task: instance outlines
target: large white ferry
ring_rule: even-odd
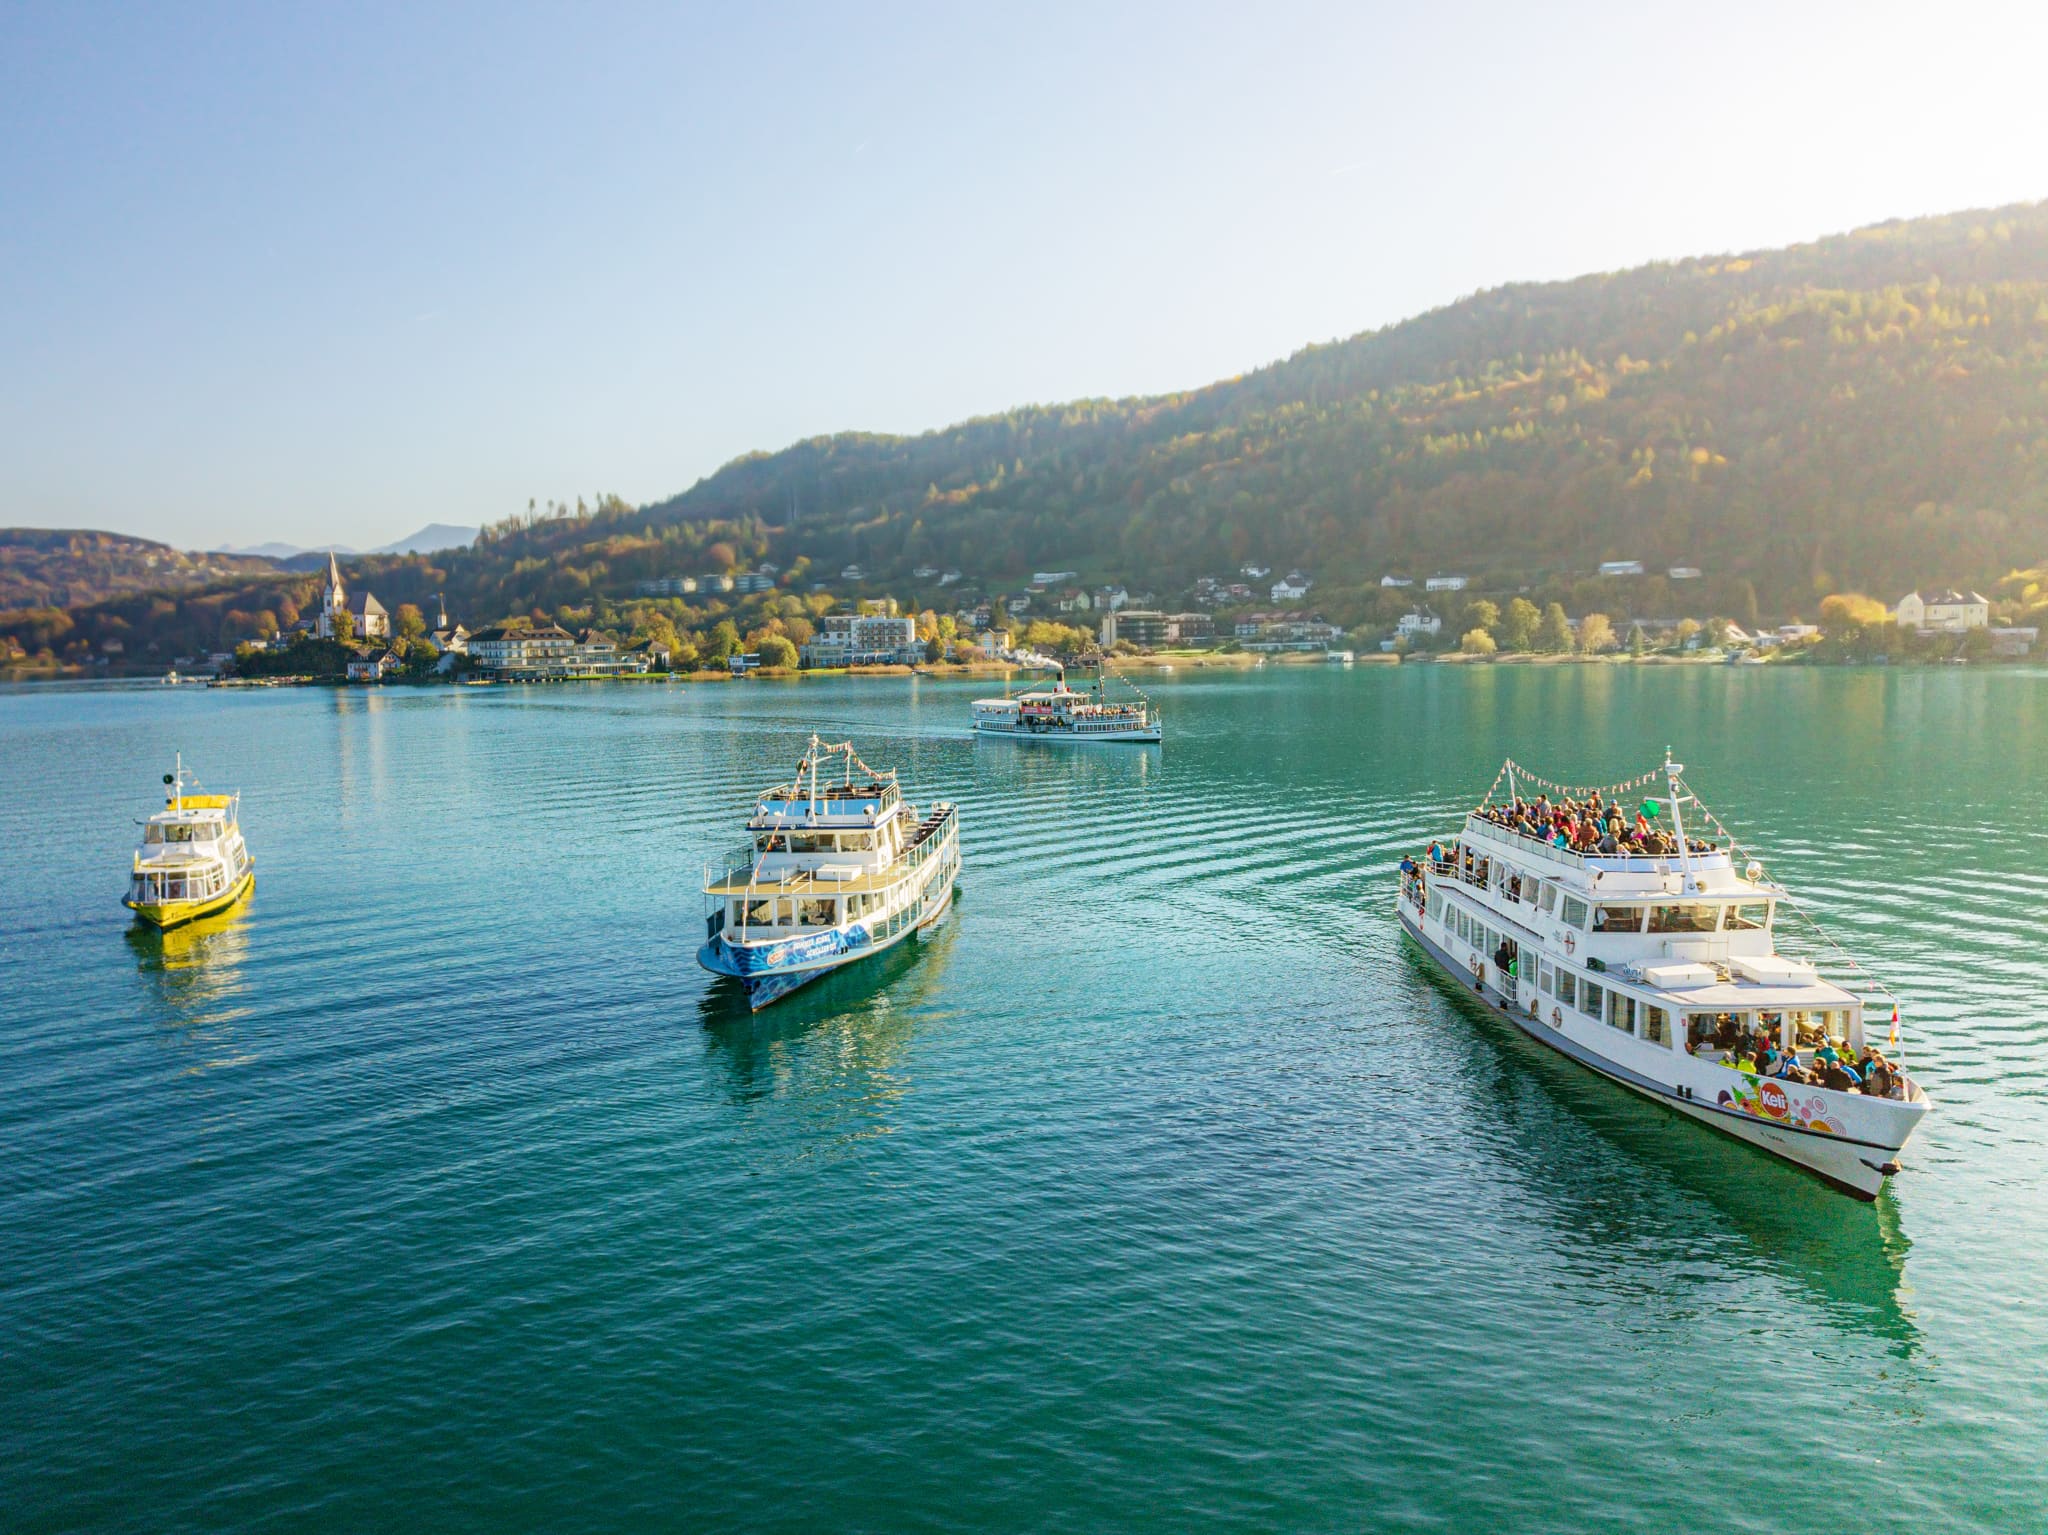
[[[1161,722],[1149,700],[1132,687],[1133,701],[1116,703],[1106,699],[1100,675],[1091,690],[1070,689],[1062,671],[1051,688],[1028,691],[1014,697],[976,700],[972,705],[972,727],[977,734],[1052,741],[1089,742],[1159,743],[1162,739]]]
[[[192,781],[178,756],[172,773],[163,778],[168,790],[164,809],[147,818],[142,841],[132,860],[125,905],[143,921],[165,930],[230,908],[253,889],[253,865],[239,825],[239,795],[188,793]]]
[[[950,905],[959,865],[957,808],[940,802],[923,816],[903,801],[893,772],[880,774],[860,761],[851,744],[825,745],[815,734],[792,782],[763,792],[747,825],[753,839],[706,870],[707,940],[697,954],[704,969],[740,980],[752,1008],[759,1009],[818,976],[894,946],[938,922]],[[831,759],[844,759],[841,781],[828,781],[824,769]]]
[[[1507,795],[1469,812],[1459,838],[1404,863],[1398,910],[1401,923],[1435,961],[1537,1040],[1645,1096],[1809,1170],[1840,1189],[1870,1200],[1899,1168],[1899,1153],[1931,1105],[1896,1061],[1898,1009],[1887,991],[1865,979],[1838,984],[1822,976],[1820,963],[1855,965],[1824,939],[1812,959],[1778,951],[1779,915],[1799,915],[1789,895],[1752,858],[1736,869],[1737,847],[1692,795],[1668,755],[1662,767],[1630,783],[1596,790],[1561,788],[1507,763]],[[1869,1012],[1884,1009],[1887,1050],[1871,1048]],[[1645,793],[1639,806],[1615,797]]]

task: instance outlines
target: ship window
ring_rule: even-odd
[[[1556,995],[1559,1001],[1568,1006],[1577,1007],[1577,977],[1575,973],[1560,967],[1555,973]]]
[[[1665,1009],[1653,1005],[1644,1007],[1641,1034],[1646,1041],[1656,1044],[1667,1044],[1669,1040],[1668,1014]]]
[[[1769,927],[1770,902],[1743,902],[1729,905],[1726,926],[1731,930],[1753,930]]]
[[[1611,1026],[1628,1033],[1634,1033],[1637,1004],[1633,997],[1611,990],[1608,994],[1609,1010],[1607,1020]]]
[[[810,898],[800,902],[798,908],[798,925],[809,927],[829,927],[834,925],[834,901],[829,898]]]
[[[1539,888],[1537,902],[1539,911],[1546,915],[1553,914],[1557,895],[1556,886],[1545,881]]]
[[[1709,904],[1687,904],[1683,905],[1655,905],[1651,907],[1648,931],[1652,933],[1701,933],[1714,931],[1717,926],[1719,907]]]
[[[1598,1019],[1604,1017],[1605,994],[1601,986],[1588,980],[1582,984],[1581,1010],[1590,1016]]]
[[[1601,905],[1594,908],[1593,930],[1597,932],[1636,932],[1640,930],[1643,917],[1643,908],[1635,906],[1615,906]]]
[[[1538,988],[1544,994],[1554,994],[1554,969],[1548,961],[1539,961],[1538,968]]]
[[[734,900],[729,903],[728,924],[736,926],[744,921],[746,903],[741,900]]]
[[[152,824],[145,828],[144,842],[159,844],[163,842],[163,829],[160,825]]]
[[[1561,898],[1560,920],[1567,926],[1581,929],[1585,926],[1587,915],[1587,903],[1577,898],[1566,895]]]

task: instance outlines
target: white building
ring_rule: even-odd
[[[1403,615],[1396,625],[1397,638],[1411,639],[1417,635],[1435,636],[1441,632],[1442,622],[1438,616],[1426,610],[1416,610]]]
[[[911,664],[923,659],[924,649],[917,639],[914,619],[883,614],[832,614],[822,617],[813,638],[801,648],[802,665],[810,668],[886,664]]]
[[[1276,602],[1301,600],[1305,598],[1313,582],[1297,570],[1273,585],[1270,590],[1271,600]]]
[[[1077,572],[1069,570],[1047,571],[1034,572],[1031,585],[1042,587],[1047,587],[1074,581],[1077,577]]]
[[[1460,591],[1466,589],[1470,579],[1466,575],[1452,574],[1437,574],[1426,578],[1425,589],[1432,592],[1445,591]]]
[[[1639,560],[1614,560],[1602,562],[1599,568],[1599,574],[1604,577],[1641,576],[1645,573],[1644,564]]]
[[[473,664],[480,670],[521,678],[566,677],[572,674],[571,657],[578,644],[573,636],[553,624],[536,627],[493,626],[471,637],[469,651]]]
[[[1896,606],[1896,621],[1899,626],[1926,632],[1956,632],[1989,627],[1989,605],[1987,599],[1973,591],[1964,592],[1953,589],[1922,589],[1907,593]]]
[[[1415,584],[1412,578],[1390,574],[1382,576],[1380,584],[1384,588],[1406,588],[1411,587]]]
[[[1670,567],[1667,572],[1668,578],[1672,580],[1696,580],[1702,578],[1702,570],[1697,567],[1680,565]]]

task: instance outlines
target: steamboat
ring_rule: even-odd
[[[1397,910],[1403,928],[1439,966],[1538,1041],[1648,1099],[1796,1165],[1858,1198],[1873,1199],[1900,1166],[1900,1153],[1931,1104],[1898,1062],[1897,1002],[1808,920],[1811,936],[1780,952],[1781,918],[1802,916],[1791,896],[1739,848],[1690,792],[1668,752],[1663,766],[1629,784],[1572,790],[1533,777],[1510,761],[1454,839],[1404,862]],[[1872,1015],[1887,1009],[1885,1049],[1872,1042]],[[1839,984],[1822,973],[1823,963],[1846,976]]]
[[[231,908],[254,888],[253,864],[239,825],[239,794],[199,794],[179,755],[163,781],[167,789],[165,808],[146,819],[141,846],[134,852],[124,905],[141,921],[164,931]]]
[[[1100,674],[1092,688],[1079,690],[1069,687],[1061,670],[1052,687],[1024,692],[1016,697],[976,700],[972,705],[972,727],[976,734],[1059,742],[1156,744],[1162,740],[1161,722],[1154,706],[1133,686],[1131,701],[1112,701],[1106,697]]]
[[[939,802],[923,815],[903,800],[893,772],[878,773],[859,760],[851,743],[827,745],[814,734],[792,781],[762,793],[747,824],[751,839],[706,870],[707,938],[696,957],[705,970],[738,980],[755,1011],[819,977],[929,931],[949,909],[959,866],[958,808]]]

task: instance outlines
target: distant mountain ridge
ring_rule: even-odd
[[[303,546],[275,541],[249,546],[228,546],[220,552],[286,562],[317,555],[323,561],[329,552],[346,558],[364,554],[381,555],[427,553],[469,546],[478,536],[478,527],[435,522],[428,524],[406,537],[365,551],[346,544],[326,544]]]

